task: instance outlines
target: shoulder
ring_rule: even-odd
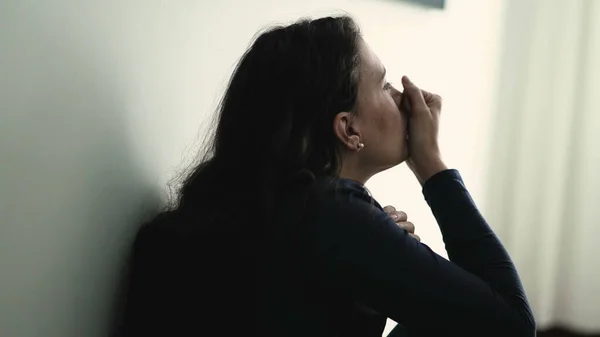
[[[174,247],[177,247],[177,238],[181,236],[175,212],[169,211],[165,211],[157,215],[151,220],[143,224],[138,231],[133,242],[133,255],[134,259],[147,258],[151,256],[155,258],[157,254],[165,257],[165,253],[172,252]]]
[[[321,177],[316,179],[312,192],[312,197],[321,201],[325,201],[340,206],[347,204],[357,204],[370,205],[374,208],[378,209],[382,209],[378,202],[373,198],[368,190],[361,183],[351,180],[342,178],[330,177]]]
[[[339,178],[317,178],[310,194],[309,203],[311,212],[318,222],[326,221],[329,225],[342,223],[347,226],[352,223],[370,223],[379,219],[385,219],[387,216],[378,202],[374,199],[366,188],[361,184],[351,180]]]
[[[166,235],[172,234],[176,223],[175,218],[175,212],[169,211],[165,211],[158,214],[152,219],[144,224],[143,224],[138,233],[137,238],[141,240],[150,240]]]

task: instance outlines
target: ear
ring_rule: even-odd
[[[360,131],[355,120],[353,115],[349,112],[340,112],[335,116],[333,125],[334,133],[343,145],[344,144],[347,149],[353,151],[357,151],[360,149],[358,144],[360,143],[361,137]]]

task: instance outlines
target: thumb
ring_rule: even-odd
[[[404,95],[408,98],[410,105],[411,109],[410,110],[411,114],[416,111],[420,111],[423,109],[428,110],[427,103],[426,105],[425,99],[422,92],[407,76],[402,76],[402,84],[404,88]]]

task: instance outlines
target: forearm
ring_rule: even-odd
[[[458,171],[446,169],[437,173],[425,182],[423,189],[423,193],[440,227],[446,244],[454,245],[454,243],[467,244],[471,243],[494,233],[478,210],[469,193],[466,188]]]
[[[409,330],[411,336],[437,336],[445,334],[453,336],[479,336],[486,330],[486,336],[531,336],[532,326],[526,301],[520,300],[521,292],[515,293],[516,274],[497,267],[487,259],[481,272],[471,272],[456,263],[448,261],[414,239],[402,229],[382,210],[375,207],[371,198],[363,191],[349,191],[337,188],[334,198],[312,203],[313,207],[307,218],[317,220],[310,231],[311,256],[316,256],[318,272],[324,284],[351,294],[355,300],[400,323]],[[487,282],[480,276],[496,272],[495,281]]]
[[[450,260],[466,270],[478,276],[501,294],[505,295],[508,302],[519,301],[525,311],[529,310],[521,283],[515,267],[508,253],[476,207],[458,172],[454,170],[447,170],[435,175],[425,183],[424,192],[426,199],[429,204],[440,227]]]

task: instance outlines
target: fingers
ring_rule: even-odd
[[[421,242],[421,238],[413,232],[415,232],[415,227],[413,223],[409,222],[401,222],[397,225],[401,228],[406,230],[409,234],[409,236],[413,237],[415,239],[419,242]]]
[[[396,211],[395,207],[390,205],[386,205],[388,206],[383,207],[383,210],[388,214],[390,214]]]
[[[398,223],[398,226],[403,229],[404,229],[408,232],[412,234],[414,234],[415,230],[415,227],[413,223],[405,221],[406,222],[402,222]]]
[[[407,221],[407,215],[405,212],[399,211],[393,211],[395,212],[388,213],[393,220],[397,223],[399,222],[403,222]]]
[[[407,214],[404,212],[400,211],[396,211],[395,207],[388,205],[383,208],[384,211],[396,222],[406,221],[407,219]]]
[[[415,227],[413,223],[407,221],[407,214],[404,212],[396,210],[394,206],[389,205],[382,208],[397,224],[401,228],[407,231],[411,237],[415,239],[419,242],[421,242],[421,238],[418,235],[414,234],[415,231]]]
[[[416,111],[421,111],[424,109],[428,110],[427,104],[422,91],[407,77],[403,75],[402,80],[402,84],[404,88],[404,93],[405,97],[408,97],[410,108],[409,110],[411,114]]]
[[[402,83],[404,87],[404,97],[408,97],[401,102],[401,107],[410,114],[417,109],[416,111],[421,111],[420,108],[426,108],[428,111],[433,109],[438,112],[441,112],[442,100],[441,96],[421,89],[414,84],[408,77],[404,76],[402,79]]]
[[[442,100],[441,96],[421,89],[421,92],[423,96],[427,106],[431,109],[433,109],[437,111],[441,111],[442,104]]]

